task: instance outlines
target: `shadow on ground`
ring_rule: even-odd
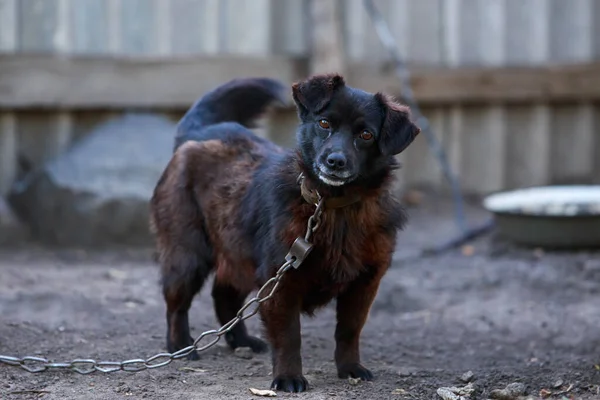
[[[559,393],[571,388],[565,396],[580,399],[599,398],[600,371],[595,367],[600,361],[600,258],[598,253],[549,253],[512,247],[490,235],[477,241],[466,251],[459,250],[440,256],[410,260],[417,250],[455,234],[449,204],[441,202],[410,210],[411,222],[400,238],[394,264],[384,280],[362,338],[362,359],[377,374],[377,382],[354,385],[336,378],[332,360],[334,317],[331,307],[322,311],[315,319],[303,319],[303,352],[305,373],[311,384],[310,392],[299,395],[278,394],[282,397],[321,399],[437,399],[436,390],[443,386],[463,386],[459,376],[470,370],[475,374],[473,399],[487,399],[492,391],[513,382],[524,383],[532,399],[546,393]],[[164,308],[158,284],[158,270],[151,260],[151,250],[114,251],[91,254],[81,251],[52,251],[30,247],[0,253],[0,354],[42,356],[58,361],[82,358],[117,360],[148,357],[163,350],[165,329]],[[0,398],[21,399],[106,399],[135,398],[158,399],[251,399],[249,388],[268,388],[271,379],[269,355],[239,358],[221,343],[201,356],[198,362],[178,361],[165,368],[133,374],[123,372],[83,376],[72,373],[48,372],[32,375],[15,368],[0,366]],[[194,303],[190,316],[194,335],[217,327],[208,289]],[[469,214],[473,223],[486,217],[481,211],[471,207]],[[251,331],[259,333],[258,321],[250,320]]]

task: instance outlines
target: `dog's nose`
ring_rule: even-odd
[[[340,169],[345,167],[346,165],[346,158],[343,153],[339,152],[333,152],[328,155],[326,160],[329,167],[336,169]]]

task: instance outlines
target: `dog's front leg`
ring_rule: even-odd
[[[261,315],[272,350],[273,376],[274,377],[271,388],[288,392],[302,392],[308,388],[308,383],[302,373],[301,345],[300,300],[298,296],[286,294],[286,288],[282,286],[272,299],[261,305]]]
[[[359,346],[360,334],[368,316],[369,310],[376,295],[382,273],[374,276],[364,277],[364,276],[357,278],[337,299],[337,324],[335,332],[336,347],[335,352],[335,360],[338,372],[338,376],[345,379],[349,377],[370,381],[374,378],[373,374],[361,364]]]

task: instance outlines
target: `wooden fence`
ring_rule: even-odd
[[[235,76],[254,75],[271,76],[289,83],[308,74],[309,30],[307,0],[0,0],[0,194],[5,193],[19,172],[18,159],[37,165],[60,153],[95,124],[127,109],[149,109],[177,117],[200,95],[213,86]],[[565,182],[600,182],[600,1],[587,0],[378,0],[403,54],[411,64],[416,95],[444,144],[467,192],[486,193],[506,188]],[[360,0],[339,0],[350,84],[366,89],[399,92],[398,84],[388,64],[388,60]],[[404,166],[400,173],[404,184],[444,187],[442,175],[422,136],[402,158]],[[281,144],[292,144],[295,118],[292,108],[273,114],[265,133]]]

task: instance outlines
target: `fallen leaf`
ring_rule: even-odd
[[[545,398],[546,398],[552,395],[553,394],[551,390],[547,389],[541,389],[539,393],[540,397]]]
[[[573,384],[569,384],[569,385],[565,390],[555,393],[557,395],[561,395],[566,394],[572,390],[574,386]]]
[[[596,370],[600,370],[600,365],[599,364],[595,364],[597,365],[594,365],[594,367]]]
[[[201,373],[205,373],[206,371],[207,370],[197,368],[189,367],[182,367],[178,369],[181,371],[194,372]]]
[[[361,379],[362,378],[355,378],[349,377],[348,380],[351,386],[352,385],[358,385],[360,383]]]
[[[462,254],[465,256],[471,256],[475,253],[475,249],[473,246],[469,245],[464,245],[461,249]]]
[[[402,197],[402,202],[409,206],[416,206],[420,205],[423,201],[424,195],[421,191],[415,190],[408,190]]]
[[[409,395],[409,393],[405,390],[401,388],[398,388],[394,390],[393,389],[392,394],[397,395]]]
[[[271,390],[263,390],[252,388],[249,389],[251,393],[257,396],[268,397],[275,397],[277,396],[276,392],[275,392]]]
[[[107,278],[115,280],[124,280],[128,277],[128,273],[125,271],[117,269],[112,268],[106,273]]]

